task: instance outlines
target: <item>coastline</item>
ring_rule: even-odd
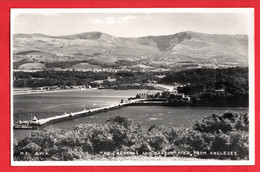
[[[39,94],[50,93],[63,92],[78,91],[86,91],[97,90],[97,88],[88,88],[86,89],[68,89],[60,90],[44,91],[36,91],[30,90],[22,92],[19,92],[13,91],[13,95],[20,95],[35,94]]]
[[[74,89],[70,89],[54,90],[32,90],[32,88],[24,88],[29,90],[19,91],[13,90],[13,95],[18,95],[35,94],[51,93],[56,92],[63,92],[76,91],[97,90],[99,89],[96,87],[94,88],[90,88]],[[149,84],[155,88],[152,90],[159,90],[157,91],[167,89],[172,90],[173,88],[174,87],[170,85],[158,84]],[[129,88],[126,90],[131,90],[133,88]],[[104,90],[110,90],[112,89],[101,89]],[[118,90],[124,90],[126,89],[116,89]],[[115,90],[115,89],[114,89],[111,90]]]

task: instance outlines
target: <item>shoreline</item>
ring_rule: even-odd
[[[120,91],[127,90],[149,90],[147,89],[130,89],[132,88],[126,89],[110,89],[112,88],[104,89],[92,88],[89,88],[85,89],[67,89],[61,90],[45,91],[35,91],[31,92],[31,90],[21,92],[13,91],[13,95],[20,95],[35,94],[53,93],[59,92],[63,92],[78,91],[84,91],[99,90],[122,90]],[[161,91],[161,89],[153,89],[150,91]]]
[[[98,88],[91,88],[75,89],[68,89],[56,90],[46,91],[48,90],[43,91],[37,90],[39,91],[35,90],[32,90],[32,88],[24,88],[29,90],[24,91],[14,91],[14,87],[13,89],[13,95],[19,95],[36,94],[41,94],[48,93],[61,92],[78,91],[94,90],[98,90]],[[173,88],[174,87],[170,85],[160,84],[149,84],[155,88],[151,90],[158,90],[167,89],[172,90]],[[126,89],[111,89],[114,90],[124,90]],[[110,89],[101,89],[104,90],[112,90]],[[131,90],[131,88],[127,89],[126,90]]]
[[[32,91],[31,93],[31,90],[22,92],[19,92],[13,91],[13,95],[25,95],[29,94],[27,95],[34,94],[41,94],[50,93],[63,92],[78,91],[84,91],[99,90],[96,88],[90,88],[86,89],[67,89],[61,90],[45,91]]]

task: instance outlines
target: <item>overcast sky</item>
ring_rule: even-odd
[[[185,31],[192,31],[216,34],[248,34],[248,17],[243,13],[37,13],[20,13],[15,15],[13,22],[13,33],[38,33],[50,35],[64,35],[71,34],[94,31],[98,31],[120,37],[135,37],[151,35],[165,35]]]

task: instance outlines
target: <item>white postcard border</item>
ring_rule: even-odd
[[[233,165],[241,166],[248,165],[255,165],[255,96],[255,80],[254,45],[254,8],[11,8],[10,13],[10,55],[10,102],[10,116],[11,144],[10,148],[11,148],[10,154],[11,160],[11,166],[130,166],[185,166],[189,165],[196,166]],[[196,161],[27,161],[14,161],[13,158],[13,34],[14,20],[15,16],[22,13],[42,14],[65,13],[243,13],[247,14],[248,18],[248,31],[249,61],[248,65],[249,69],[249,160],[211,160],[203,159]]]

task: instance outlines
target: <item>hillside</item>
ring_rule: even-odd
[[[116,37],[111,35],[99,32],[87,32],[78,34],[59,36],[52,36],[40,34],[15,34],[13,38],[13,44],[15,68],[20,70],[20,66],[27,63],[41,63],[46,66],[46,63],[65,62],[81,63],[88,63],[102,67],[113,67],[143,65],[153,67],[170,68],[178,66],[186,65],[191,63],[196,65],[207,64],[224,65],[247,66],[248,58],[248,38],[244,35],[225,35],[207,34],[187,31],[189,32],[182,32],[170,35],[154,36],[131,38]],[[30,70],[31,68],[26,68]]]

